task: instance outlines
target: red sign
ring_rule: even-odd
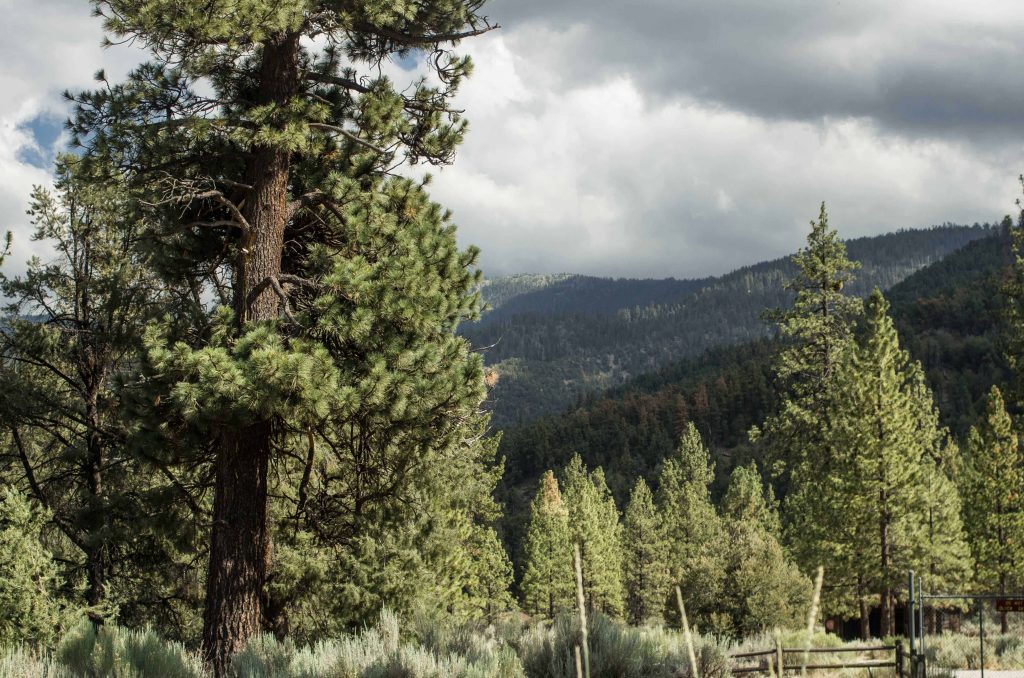
[[[1018,598],[996,598],[996,610],[1000,612],[1024,612],[1024,599]]]

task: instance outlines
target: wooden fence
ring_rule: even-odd
[[[817,648],[787,648],[777,645],[772,649],[760,651],[735,653],[730,655],[736,664],[731,671],[734,675],[763,673],[780,677],[787,671],[845,669],[850,668],[892,668],[898,676],[905,676],[904,663],[904,652],[902,644],[857,647]],[[822,663],[816,660],[816,654],[854,654],[883,653],[892,653],[891,658],[877,659],[854,657],[850,661]],[[809,656],[805,665],[804,654]]]

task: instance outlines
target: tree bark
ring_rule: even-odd
[[[86,415],[89,427],[87,438],[87,457],[84,472],[89,493],[90,504],[87,508],[88,533],[83,537],[86,544],[87,603],[92,609],[88,616],[93,623],[98,625],[103,623],[103,616],[94,610],[102,604],[106,596],[106,531],[107,513],[103,498],[104,447],[100,435],[100,426],[98,384],[102,382],[97,378],[88,383],[89,395],[86,405]]]
[[[864,588],[863,577],[858,575],[858,595],[860,622],[860,634],[861,640],[866,641],[870,639],[870,612],[867,605]]]
[[[203,652],[216,677],[225,675],[232,655],[260,630],[270,534],[267,525],[267,478],[273,430],[272,421],[264,419],[223,429],[216,459],[216,479],[209,568],[204,615]],[[289,150],[276,146],[256,146],[247,160],[246,183],[252,187],[240,211],[249,224],[240,244],[234,272],[234,306],[239,326],[278,318],[281,302],[269,284],[254,294],[263,282],[281,274],[284,233],[288,217],[287,194],[291,159]],[[263,45],[257,105],[286,104],[298,90],[298,34],[274,36]]]

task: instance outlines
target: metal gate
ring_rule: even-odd
[[[910,676],[916,678],[1024,678],[1024,595],[1008,594],[925,593],[923,579],[910,572],[908,584],[912,594],[909,599],[907,619],[907,636],[909,640]]]

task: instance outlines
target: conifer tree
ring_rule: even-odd
[[[732,471],[726,491],[722,498],[722,510],[723,518],[734,523],[754,525],[775,538],[779,538],[781,534],[777,504],[771,486],[765,484],[761,475],[754,463],[736,468]]]
[[[624,548],[624,581],[626,592],[626,607],[627,617],[631,624],[639,625],[656,618],[661,618],[667,593],[671,588],[667,555],[668,551],[663,532],[660,517],[655,507],[652,493],[643,478],[639,478],[633,488],[624,518],[623,542]]]
[[[523,607],[529,613],[542,614],[552,619],[558,610],[572,603],[575,586],[572,559],[572,536],[569,528],[568,511],[563,503],[557,480],[552,471],[547,471],[543,477],[531,507],[531,517],[524,544],[524,571],[520,587],[523,598]]]
[[[761,426],[751,430],[751,439],[764,444],[771,471],[785,497],[783,512],[786,541],[802,570],[809,572],[828,561],[831,585],[824,591],[825,607],[836,613],[849,614],[859,599],[862,619],[866,623],[867,612],[863,599],[866,585],[851,569],[860,558],[844,545],[864,538],[841,529],[845,511],[841,499],[847,491],[837,473],[836,433],[839,389],[836,375],[851,351],[854,324],[862,309],[861,301],[844,293],[858,264],[850,261],[836,231],[830,227],[824,203],[818,219],[812,222],[806,245],[792,258],[798,273],[785,287],[796,295],[791,309],[775,311],[768,317],[776,323],[784,344],[776,359],[775,370],[781,393],[780,404]]]
[[[708,618],[714,609],[723,581],[721,542],[722,534],[721,522],[710,497],[710,485],[715,477],[710,455],[694,425],[690,421],[683,431],[676,455],[666,460],[659,476],[657,503],[667,543],[671,583],[681,587],[688,609],[692,609],[696,617]],[[672,617],[674,613],[670,604],[667,609]]]
[[[151,208],[149,238],[156,262],[168,277],[195,291],[189,302],[197,325],[177,336],[160,326],[147,334],[146,383],[152,387],[153,416],[173,438],[206,449],[210,439],[215,483],[203,640],[204,652],[218,676],[225,672],[231,655],[260,628],[272,529],[268,522],[268,476],[273,451],[290,448],[299,459],[348,445],[360,456],[382,446],[376,435],[389,436],[385,449],[422,455],[433,447],[425,434],[445,445],[483,392],[481,367],[451,335],[455,322],[476,312],[471,290],[474,252],[457,252],[446,214],[427,200],[420,184],[393,176],[399,162],[448,163],[464,133],[465,121],[447,103],[470,68],[469,60],[453,54],[447,45],[491,29],[480,13],[482,0],[432,0],[413,6],[381,0],[342,5],[324,0],[235,2],[228,0],[93,0],[111,36],[149,48],[153,60],[136,68],[123,84],[104,83],[101,89],[79,95],[71,130],[87,161],[112,162]],[[434,75],[404,90],[374,69],[384,59],[427,52]],[[212,294],[224,307],[212,318],[202,305]],[[405,471],[418,463],[389,459],[383,467]]]
[[[143,230],[139,212],[120,182],[95,183],[75,157],[67,156],[57,159],[55,193],[38,187],[32,193],[29,214],[35,229],[32,237],[53,252],[47,259],[33,258],[22,276],[0,272],[0,289],[7,299],[0,342],[0,426],[7,430],[8,453],[0,457],[0,473],[5,481],[24,490],[45,508],[53,524],[71,545],[63,560],[67,579],[87,581],[83,602],[93,620],[99,623],[117,606],[124,621],[153,622],[158,613],[143,600],[195,600],[181,585],[191,577],[167,570],[175,554],[194,545],[195,531],[208,520],[197,505],[192,478],[174,474],[129,450],[131,424],[121,416],[119,379],[137,359],[142,329],[160,297],[174,294],[173,288],[160,288],[138,244]],[[109,601],[107,591],[116,572],[116,589],[133,600]],[[153,538],[160,525],[176,525],[174,538]],[[147,596],[131,596],[130,592],[146,590]]]
[[[739,638],[770,629],[795,624],[806,610],[811,584],[785,553],[779,542],[779,524],[777,510],[770,485],[766,485],[755,465],[751,464],[733,469],[722,503],[722,514],[726,538],[723,544],[725,581],[715,625],[719,631]]]
[[[611,616],[622,616],[625,594],[622,581],[622,537],[618,510],[605,481],[603,471],[599,468],[592,472],[588,472],[579,455],[575,455],[563,472],[565,490],[563,496],[568,515],[571,540],[580,547],[584,592],[588,606]]]
[[[963,484],[963,512],[969,545],[976,565],[975,576],[976,583],[982,590],[995,588],[1002,594],[1024,581],[1024,501],[1019,490],[1024,482],[1024,458],[1021,453],[1018,436],[1007,413],[1000,389],[993,386],[986,400],[985,410],[978,422],[971,430],[967,440]],[[1004,614],[1002,621],[1005,630],[1006,619]]]
[[[43,544],[43,532],[49,519],[42,507],[29,501],[9,487],[0,487],[0,646],[7,648],[21,644],[27,644],[40,649],[49,648],[71,617],[74,610],[61,595],[60,590],[64,585],[52,552]]]
[[[861,312],[861,301],[843,292],[859,264],[848,259],[845,246],[834,229],[829,226],[827,213],[823,202],[817,222],[812,222],[806,245],[792,258],[798,273],[784,288],[796,294],[792,307],[786,310],[777,310],[767,316],[778,325],[785,347],[778,356],[775,368],[784,396],[778,411],[769,417],[761,428],[752,430],[752,437],[765,440],[775,475],[779,475],[785,489],[790,475],[808,458],[820,468],[826,468],[830,451],[831,421],[834,410],[834,377],[849,348],[854,322]]]
[[[902,581],[915,545],[912,540],[921,537],[916,524],[923,511],[923,439],[913,402],[916,372],[919,368],[900,347],[896,331],[888,314],[888,304],[877,288],[867,302],[864,334],[842,380],[845,406],[840,435],[844,449],[841,454],[852,477],[849,487],[853,490],[847,508],[852,520],[863,519],[875,527],[875,549],[866,574],[880,596],[881,634],[894,634],[894,590]]]

